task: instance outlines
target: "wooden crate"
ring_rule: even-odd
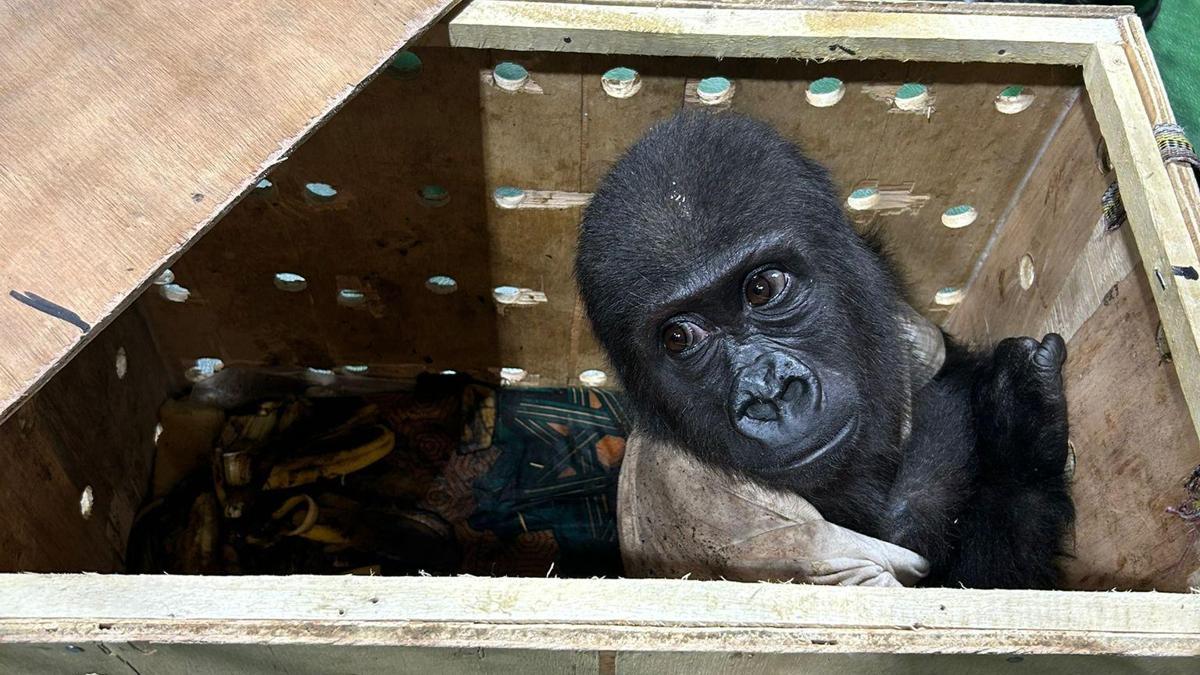
[[[171,4],[135,13],[127,3],[45,3],[0,13],[10,39],[0,77],[0,234],[10,295],[0,307],[3,474],[0,478],[0,570],[53,574],[0,574],[0,672],[453,672],[611,672],[979,671],[1021,666],[1039,672],[1194,672],[1200,645],[1200,565],[1193,531],[1164,509],[1183,500],[1182,481],[1200,461],[1199,194],[1191,171],[1161,161],[1151,126],[1174,121],[1140,25],[1127,9],[851,0],[575,3],[473,0],[440,25],[450,0],[317,3],[265,0],[252,6]],[[695,100],[695,81],[712,74],[733,80],[732,109],[770,120],[829,166],[841,190],[876,185],[889,208],[852,214],[860,227],[880,229],[908,276],[915,306],[956,333],[979,342],[1056,330],[1069,339],[1068,381],[1078,516],[1070,592],[855,589],[675,580],[299,577],[138,577],[119,574],[129,530],[148,488],[159,403],[186,384],[182,373],[199,358],[324,368],[360,363],[393,376],[452,367],[493,378],[501,367],[522,367],[529,383],[562,386],[606,364],[587,330],[569,273],[576,223],[593,184],[646,125]],[[599,76],[614,65],[637,69],[642,90],[626,100],[605,95]],[[1117,179],[1129,224],[1110,234],[1100,226],[1101,194]],[[829,109],[805,103],[807,84],[828,75],[845,83],[845,99]],[[495,87],[491,69],[502,60],[523,64],[532,82],[516,94]],[[903,81],[925,84],[931,100],[917,113],[897,110],[891,95]],[[1019,114],[999,113],[994,100],[1009,85],[1024,85],[1036,98]],[[394,54],[432,26],[410,49],[422,60],[419,74],[387,70]],[[538,292],[527,304],[497,304],[492,291],[503,284]],[[969,203],[979,215],[966,228],[945,227],[942,212]],[[271,282],[279,271],[304,274],[303,293],[281,293]],[[523,208],[502,208],[493,197],[505,185],[525,190]],[[437,273],[455,277],[457,294],[432,294],[424,282]],[[332,201],[304,193],[311,181],[337,186]],[[362,292],[361,305],[338,304],[340,291]],[[180,289],[153,283],[169,267]],[[79,511],[83,491],[93,499],[90,518]]]

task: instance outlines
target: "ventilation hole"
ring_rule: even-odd
[[[1003,89],[997,96],[994,103],[997,110],[1005,114],[1015,114],[1025,110],[1031,106],[1036,96],[1031,90],[1019,85],[1012,85]]]
[[[288,272],[281,272],[274,275],[274,284],[277,289],[287,292],[299,292],[307,289],[307,281],[303,276]]]
[[[190,291],[186,288],[178,284],[172,283],[159,286],[159,291],[161,296],[168,301],[182,303],[187,301],[190,295]]]
[[[121,346],[117,351],[115,357],[115,369],[118,379],[124,379],[127,372],[128,363],[126,350]]]
[[[611,97],[621,99],[630,98],[640,90],[642,82],[637,71],[626,67],[618,67],[606,71],[601,78],[602,89]]]
[[[905,83],[898,88],[894,95],[894,102],[897,108],[908,111],[919,110],[924,108],[928,99],[928,90],[926,86],[918,83]]]
[[[936,304],[944,306],[950,306],[955,305],[962,301],[965,294],[963,290],[957,287],[945,287],[936,292],[934,300]]]
[[[257,182],[255,186],[255,190],[262,192],[268,191],[275,186],[270,180],[264,178]]]
[[[154,279],[153,284],[161,286],[173,283],[175,280],[175,276],[172,270],[168,268],[159,273],[159,275]]]
[[[702,79],[698,82],[696,90],[697,96],[702,103],[709,105],[717,105],[726,102],[731,98],[733,89],[731,80],[724,77],[716,76]]]
[[[440,295],[446,295],[451,294],[458,290],[458,285],[455,279],[449,276],[441,275],[436,275],[428,278],[425,283],[426,288],[433,293]]]
[[[857,188],[851,193],[847,200],[847,206],[853,210],[869,210],[878,204],[880,197],[878,189],[871,187]]]
[[[392,76],[401,79],[411,79],[417,77],[421,71],[423,66],[421,59],[413,52],[405,50],[398,53],[392,60],[387,69],[387,73]]]
[[[845,88],[843,83],[839,78],[825,77],[811,82],[806,92],[806,100],[815,107],[830,107],[836,105],[843,97],[845,93]]]
[[[337,378],[333,370],[309,367],[305,371],[305,379],[314,385],[327,386],[335,383]]]
[[[508,186],[502,186],[494,189],[493,198],[498,207],[510,209],[518,207],[525,199],[526,195],[525,191],[519,188]]]
[[[362,306],[366,300],[366,296],[362,291],[354,289],[339,289],[337,296],[337,301],[339,305],[350,307]]]
[[[369,366],[364,364],[352,364],[350,365],[345,365],[341,367],[342,372],[349,374],[353,374],[358,375],[367,373],[369,369]]]
[[[578,377],[581,383],[587,386],[592,386],[597,387],[602,386],[607,383],[608,378],[607,374],[602,370],[594,369],[590,369],[581,372]]]
[[[439,207],[443,206],[449,202],[450,198],[449,192],[444,188],[438,185],[427,185],[420,188],[418,192],[418,196],[422,204],[429,207]]]
[[[311,201],[318,203],[326,203],[332,201],[338,193],[337,189],[327,183],[317,182],[305,183],[305,196]]]
[[[511,367],[503,367],[500,371],[501,380],[503,384],[514,384],[523,381],[527,376],[527,371],[521,368]]]
[[[529,72],[523,67],[518,64],[509,62],[502,62],[494,67],[493,72],[493,80],[497,86],[503,90],[513,92],[520,90],[529,81]]]
[[[1020,258],[1019,265],[1019,282],[1022,289],[1027,290],[1033,286],[1035,279],[1034,261],[1031,255],[1027,253]]]
[[[157,423],[154,430],[153,441],[155,445],[157,445],[162,434],[164,429],[162,423]]]
[[[493,289],[493,297],[497,303],[508,304],[515,302],[519,298],[521,290],[519,287],[507,286],[498,286]]]
[[[947,228],[956,229],[965,227],[972,224],[977,218],[977,211],[973,206],[965,204],[950,207],[944,211],[941,217],[942,224]]]
[[[205,357],[196,359],[193,365],[184,373],[187,380],[194,383],[202,381],[212,376],[224,368],[224,364],[222,360],[218,358]]]
[[[87,521],[92,515],[94,504],[94,495],[92,486],[88,485],[82,491],[79,503],[81,516]]]

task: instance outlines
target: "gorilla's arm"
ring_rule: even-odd
[[[973,367],[962,368],[950,362],[939,377],[920,390],[914,401],[912,437],[904,450],[895,480],[888,494],[881,535],[889,541],[919,553],[929,560],[934,571],[945,569],[951,562],[959,516],[972,495],[978,468],[972,410],[969,401]]]
[[[917,397],[912,438],[903,455],[882,527],[882,537],[924,555],[934,570],[926,583],[937,585],[963,585],[976,588],[1054,588],[1058,574],[1055,560],[1074,515],[1065,473],[1067,446],[1067,413],[1061,373],[1066,348],[1060,337],[1051,333],[1041,343],[1028,337],[1003,340],[993,353],[972,355],[955,348],[944,369]]]
[[[1068,448],[1068,415],[1061,370],[1066,357],[1066,347],[1061,337],[1051,333],[1040,342],[1032,338],[1010,338],[1001,342],[976,376],[972,397],[978,439],[977,443],[980,466],[978,491],[967,507],[960,524],[961,548],[948,575],[976,587],[1013,588],[1054,588],[1059,576],[1055,560],[1062,552],[1062,542],[1075,517],[1066,472]]]

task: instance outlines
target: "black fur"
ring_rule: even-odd
[[[575,272],[592,325],[628,392],[638,428],[654,437],[677,442],[710,464],[803,494],[831,521],[915,550],[932,561],[931,584],[1044,589],[1055,586],[1061,541],[1074,516],[1065,477],[1067,418],[1060,371],[1066,348],[1058,336],[1005,340],[992,352],[973,352],[948,340],[947,362],[935,379],[913,396],[911,437],[902,444],[900,430],[907,399],[903,341],[895,317],[904,300],[898,278],[883,254],[851,228],[826,171],[767,126],[734,114],[683,113],[656,126],[623,157],[601,183],[584,215]],[[747,279],[763,269],[779,270],[782,290],[768,303],[757,307],[748,300]],[[680,354],[664,345],[664,332],[680,321],[699,339]]]

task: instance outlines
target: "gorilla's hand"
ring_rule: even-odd
[[[1068,419],[1061,368],[1066,358],[1066,347],[1062,337],[1051,332],[1041,342],[1029,337],[1006,339],[999,344],[977,380],[973,397],[982,464],[986,467],[984,475],[1000,473],[1020,482],[1044,480],[1061,476],[1067,459]]]

